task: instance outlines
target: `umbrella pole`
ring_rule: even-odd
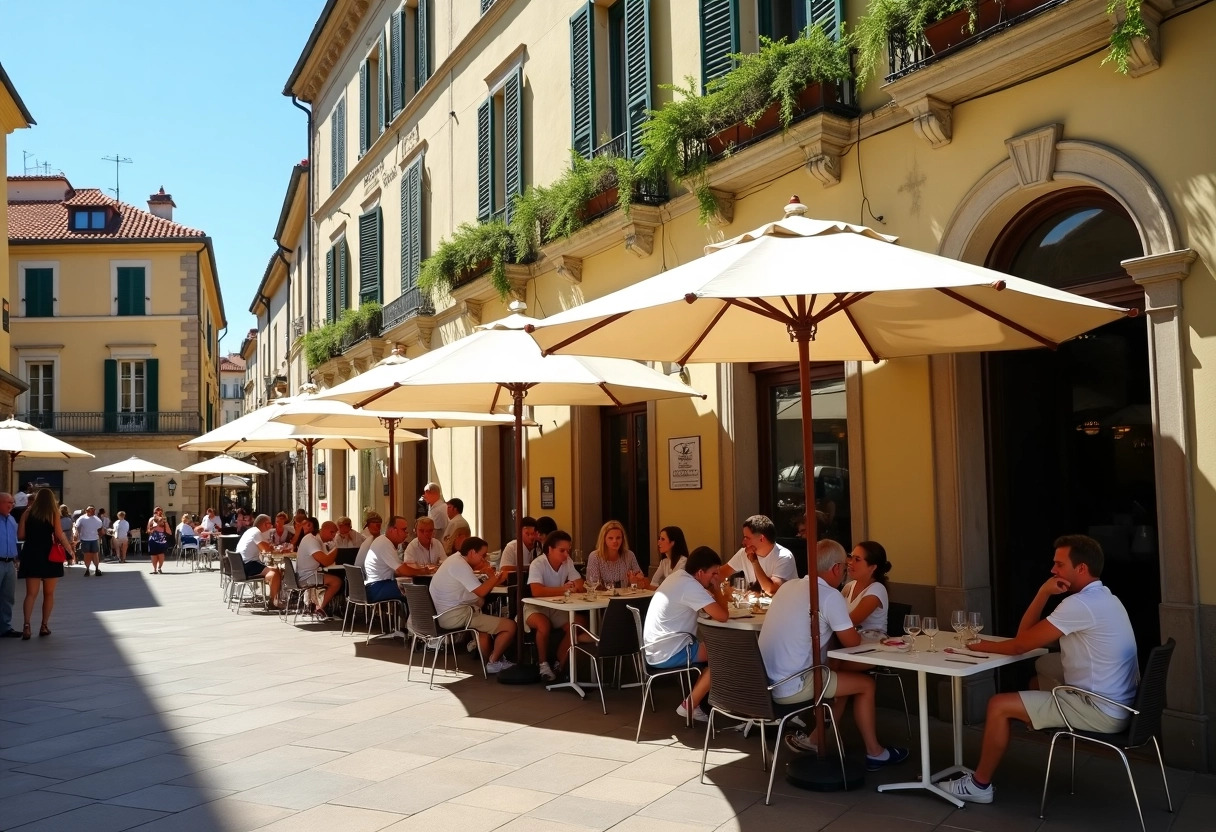
[[[526,388],[523,384],[506,385],[512,396],[515,422],[514,427],[515,504],[516,560],[517,616],[516,641],[516,665],[498,673],[499,683],[510,684],[532,684],[539,680],[539,668],[524,663],[523,591],[525,583],[523,565],[525,548],[522,538],[524,507],[523,440],[523,400]]]
[[[395,513],[396,501],[395,474],[396,458],[395,454],[394,433],[400,419],[389,417],[379,418],[380,423],[388,430],[388,472],[389,500],[388,515],[391,516]]]
[[[318,440],[312,439],[304,440],[306,451],[306,460],[307,468],[306,479],[308,502],[310,512],[314,512],[314,490],[313,469],[314,447]]]

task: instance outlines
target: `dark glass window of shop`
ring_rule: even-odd
[[[807,511],[805,475],[803,465],[801,402],[797,371],[791,367],[757,373],[757,388],[760,455],[761,510],[774,520],[779,540],[797,537]],[[812,364],[812,420],[813,424],[815,500],[820,536],[838,540],[847,550],[852,547],[849,478],[848,433],[843,366],[839,361]]]

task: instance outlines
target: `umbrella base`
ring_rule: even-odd
[[[847,791],[861,788],[865,781],[865,763],[860,757],[846,755],[844,759],[843,774],[840,759],[834,756],[819,758],[813,754],[808,753],[799,755],[789,762],[786,769],[786,779],[788,783],[799,788],[821,792]]]
[[[537,665],[523,664],[517,664],[498,673],[496,678],[500,684],[513,685],[522,685],[535,684],[540,681],[539,669]]]

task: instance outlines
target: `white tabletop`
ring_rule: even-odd
[[[762,627],[766,616],[765,612],[753,612],[745,616],[731,618],[724,622],[719,622],[706,615],[699,615],[698,624],[715,627],[759,631]]]
[[[572,593],[568,603],[563,596],[529,597],[524,599],[523,603],[558,610],[567,610],[578,611],[606,609],[610,601],[615,599],[636,600],[648,598],[654,596],[654,591],[639,589],[618,590],[619,595],[613,595],[602,592],[598,593],[595,600],[587,600],[586,593]]]
[[[938,635],[937,640],[938,652],[928,653],[929,638],[921,635],[916,641],[917,653],[881,649],[876,643],[867,642],[852,648],[839,648],[828,651],[828,657],[871,665],[918,671],[953,677],[965,677],[1047,653],[1046,648],[1038,648],[1019,655],[1004,655],[984,651],[982,645],[976,645],[973,651],[952,643],[953,637]],[[1009,639],[989,636],[985,641],[1004,641]],[[945,652],[947,647],[956,652]]]

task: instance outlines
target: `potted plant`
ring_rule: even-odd
[[[430,257],[421,263],[418,286],[424,292],[431,296],[440,288],[449,290],[460,283],[490,271],[492,284],[504,296],[511,290],[505,274],[505,264],[515,259],[514,240],[506,223],[498,219],[485,222],[460,224],[453,236],[442,241]]]

